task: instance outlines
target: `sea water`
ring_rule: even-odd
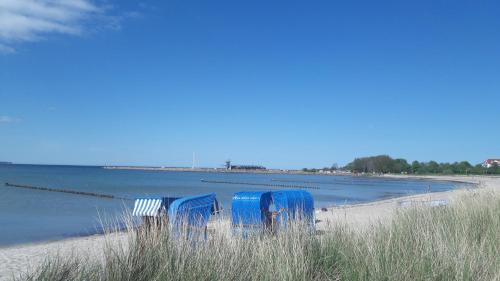
[[[316,208],[342,204],[356,204],[418,193],[443,191],[455,188],[458,183],[402,179],[402,180],[372,177],[334,176],[310,175],[197,172],[176,172],[129,170],[115,170],[98,167],[71,166],[29,165],[0,165],[0,246],[4,246],[22,243],[62,239],[68,237],[93,234],[102,232],[102,227],[119,222],[123,213],[133,208],[133,201],[101,198],[72,194],[33,190],[5,186],[6,182],[15,184],[107,194],[123,198],[132,199],[139,197],[156,195],[176,197],[215,192],[225,211],[229,211],[232,196],[236,191],[270,190],[280,187],[264,186],[278,184],[308,187],[314,198]],[[208,183],[201,180],[261,184],[261,185]]]

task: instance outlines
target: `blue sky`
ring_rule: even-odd
[[[385,154],[410,160],[469,161],[474,164],[492,157],[500,157],[500,18],[498,1],[132,1],[66,0],[62,1],[0,0],[0,160],[23,163],[191,166],[192,153],[196,152],[197,166],[220,166],[228,158],[239,164],[258,164],[278,168],[323,167],[336,163],[344,165],[355,157]]]

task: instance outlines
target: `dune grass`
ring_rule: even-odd
[[[399,211],[392,221],[378,224],[362,231],[351,229],[344,225],[332,225],[322,235],[312,234],[299,222],[294,222],[287,231],[274,236],[262,235],[245,239],[232,236],[226,224],[227,229],[210,234],[208,240],[188,240],[179,238],[172,234],[167,227],[159,226],[152,231],[128,229],[126,243],[106,247],[103,260],[93,260],[83,257],[52,257],[32,273],[24,276],[20,280],[231,280],[500,280],[500,198],[497,193],[483,191],[479,194],[471,193],[447,207],[420,207]]]

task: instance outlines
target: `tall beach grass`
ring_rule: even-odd
[[[391,221],[379,223],[361,231],[339,224],[333,224],[322,234],[311,234],[307,227],[296,221],[286,230],[274,235],[257,235],[245,239],[231,235],[228,222],[221,221],[217,231],[210,234],[206,240],[184,239],[172,234],[170,230],[162,224],[149,230],[129,228],[126,234],[127,238],[124,243],[111,243],[106,247],[102,260],[79,256],[73,257],[51,257],[32,273],[22,276],[19,280],[207,280],[500,280],[500,198],[498,193],[483,190],[478,193],[470,192],[449,206],[439,207],[416,207],[398,211]]]

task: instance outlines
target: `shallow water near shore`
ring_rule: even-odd
[[[451,182],[441,182],[411,179],[393,179],[370,177],[276,174],[174,172],[130,170],[108,170],[101,167],[29,165],[0,165],[0,246],[5,246],[23,243],[58,239],[75,236],[92,234],[101,232],[101,221],[115,221],[126,210],[130,211],[133,205],[133,200],[121,200],[25,189],[5,186],[6,182],[15,184],[64,189],[75,191],[109,194],[118,197],[131,199],[142,196],[159,195],[175,197],[214,192],[224,208],[229,211],[231,198],[236,191],[266,190],[281,189],[277,185],[310,187],[308,191],[313,195],[316,208],[342,204],[363,203],[412,194],[451,190],[462,184]],[[234,184],[220,183],[229,182]]]

